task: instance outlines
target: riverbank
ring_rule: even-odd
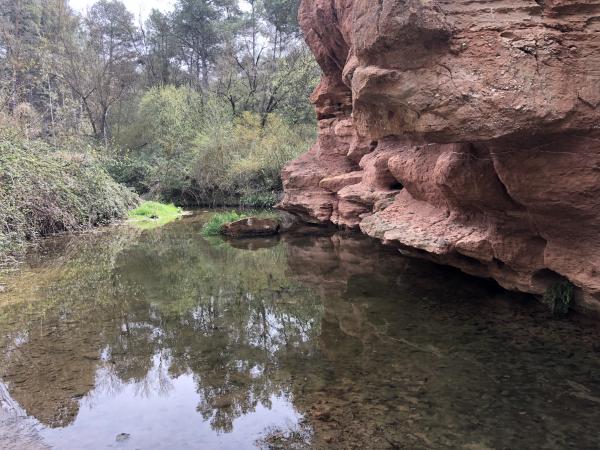
[[[44,236],[65,231],[80,231],[127,218],[127,212],[138,204],[139,199],[137,195],[115,181],[94,158],[57,149],[39,140],[29,140],[7,130],[0,130],[0,267],[16,262],[21,257],[29,244]]]

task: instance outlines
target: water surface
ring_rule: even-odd
[[[32,254],[21,271],[4,277],[5,290],[0,297],[0,448],[117,449],[386,448],[462,448],[467,449],[600,448],[600,349],[597,324],[580,319],[554,320],[530,297],[508,294],[491,284],[430,263],[405,258],[365,237],[340,233],[287,234],[278,239],[222,242],[202,238],[199,231],[206,216],[199,214],[151,231],[119,226],[89,234],[51,238]]]

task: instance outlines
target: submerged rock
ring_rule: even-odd
[[[121,433],[116,436],[116,441],[119,442],[123,442],[129,439],[130,438],[130,434],[126,433]]]
[[[279,232],[279,222],[273,219],[266,219],[253,217],[249,217],[229,223],[223,225],[222,232],[224,235],[232,237],[242,237],[265,236],[274,235]]]
[[[279,206],[308,222],[352,228],[394,245],[403,252],[457,267],[468,273],[496,279],[504,288],[542,295],[560,283],[574,284],[574,300],[577,307],[600,310],[600,76],[600,26],[600,10],[580,1],[525,2],[514,0],[503,3],[501,8],[491,8],[493,2],[390,0],[377,7],[365,0],[344,1],[304,0],[298,15],[307,40],[324,73],[312,97],[317,112],[319,133],[315,146],[283,170],[284,196]]]

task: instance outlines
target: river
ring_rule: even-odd
[[[0,448],[118,449],[333,449],[372,448],[555,449],[600,447],[600,347],[598,324],[576,316],[556,321],[532,297],[505,292],[491,282],[473,278],[451,269],[408,258],[361,235],[313,229],[266,239],[228,241],[202,238],[200,230],[209,213],[198,213],[160,228],[143,230],[128,225],[107,228],[91,233],[51,237],[31,252],[21,270],[3,276],[0,298]]]

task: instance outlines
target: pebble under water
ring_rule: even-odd
[[[142,230],[127,226],[113,227],[93,233],[49,238],[33,251],[20,271],[2,276],[0,298],[0,448],[5,449],[313,449],[531,449],[600,448],[600,344],[598,323],[575,316],[556,321],[532,297],[504,292],[492,283],[463,275],[459,271],[408,258],[361,235],[313,230],[266,239],[227,241],[202,238],[199,230],[208,215],[201,213],[156,229]]]

